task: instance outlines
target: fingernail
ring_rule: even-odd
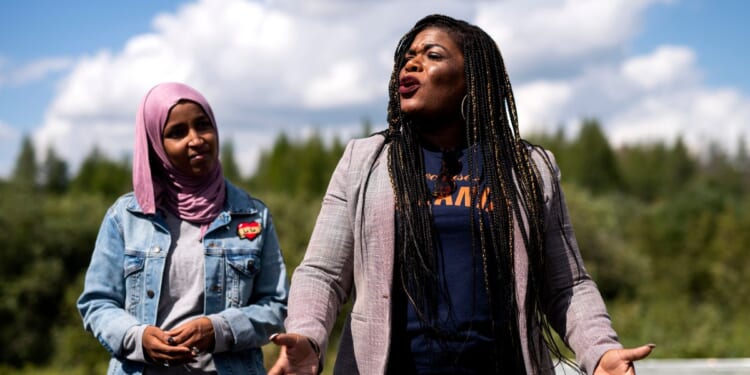
[[[273,334],[269,337],[269,340],[272,341],[279,335],[279,333],[275,333]]]
[[[653,349],[653,347],[654,349],[656,345],[652,343],[650,343],[646,345]]]

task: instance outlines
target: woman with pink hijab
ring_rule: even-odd
[[[285,266],[269,209],[262,202],[225,180],[220,163],[218,130],[211,106],[197,90],[180,83],[162,83],[148,91],[137,110],[133,166],[133,191],[119,198],[107,212],[102,223],[78,305],[85,326],[112,355],[108,374],[264,374],[262,347],[270,335],[281,331],[286,312],[288,285]]]

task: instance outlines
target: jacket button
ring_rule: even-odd
[[[250,259],[252,260],[248,260],[247,265],[247,269],[252,272],[254,269],[254,260]]]
[[[147,295],[149,298],[153,298],[155,294],[153,290],[147,290]]]
[[[215,292],[221,292],[222,288],[221,289],[221,285],[213,285],[211,288],[212,291]]]
[[[162,250],[161,249],[159,246],[155,246],[153,249],[153,252],[158,253]]]

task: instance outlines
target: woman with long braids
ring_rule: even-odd
[[[633,361],[646,357],[653,346],[622,349],[597,288],[584,269],[559,184],[559,171],[551,153],[520,139],[514,96],[502,58],[494,41],[481,28],[445,16],[433,15],[420,20],[399,42],[389,87],[388,129],[371,137],[351,141],[334,172],[304,260],[293,274],[286,331],[271,339],[283,348],[270,374],[313,374],[319,371],[332,327],[346,298],[353,298],[353,306],[344,326],[334,372],[340,374],[550,374],[561,359],[589,374],[634,374]],[[552,337],[552,328],[576,354],[576,363],[563,358]]]

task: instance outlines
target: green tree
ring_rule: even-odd
[[[91,152],[84,160],[76,176],[71,183],[71,191],[78,194],[87,193],[100,194],[113,199],[120,195],[132,190],[130,161],[126,159],[120,162],[113,161],[106,157],[98,148],[94,148]]]
[[[589,119],[584,121],[577,138],[571,145],[571,153],[576,156],[565,167],[570,169],[562,171],[570,176],[572,180],[591,190],[593,193],[597,194],[621,189],[622,181],[615,156],[597,120]]]
[[[738,138],[737,152],[735,160],[736,169],[737,169],[741,177],[742,191],[745,195],[750,192],[750,153],[747,147],[747,142],[744,136]]]
[[[720,191],[728,196],[736,197],[742,195],[744,187],[744,178],[741,170],[738,169],[736,164],[728,154],[726,150],[716,143],[712,143],[702,165],[702,178],[704,182],[713,188]]]
[[[68,175],[68,167],[66,162],[59,157],[51,146],[47,151],[45,160],[42,166],[42,183],[45,191],[54,194],[60,194],[66,191],[70,183]]]
[[[305,140],[293,142],[283,133],[278,136],[271,150],[261,154],[258,168],[256,172],[250,179],[249,185],[253,192],[266,191],[278,192],[295,196],[320,196],[325,190],[334,168],[343,152],[343,146],[336,138],[331,146],[326,146],[319,134],[316,132]]]
[[[56,350],[51,332],[64,324],[60,317],[64,294],[62,288],[72,283],[87,266],[100,221],[107,206],[99,195],[51,196],[39,195],[32,197],[30,192],[23,191],[0,195],[0,235],[3,239],[4,251],[0,252],[0,319],[14,324],[0,325],[0,340],[6,343],[0,354],[0,363],[18,366],[28,363],[43,364],[51,358]],[[74,325],[80,330],[80,319]]]
[[[661,196],[663,183],[665,179],[663,167],[663,162],[666,157],[667,152],[662,142],[648,145],[635,145],[625,146],[618,152],[620,168],[628,193],[646,202],[652,202]]]
[[[37,185],[37,179],[39,175],[38,167],[36,161],[36,152],[31,139],[29,136],[24,136],[22,140],[21,149],[16,161],[12,174],[12,183],[20,189],[35,189]]]
[[[364,118],[362,121],[362,128],[361,137],[366,137],[373,133],[372,127],[372,123],[369,118]]]
[[[681,138],[678,138],[673,147],[669,148],[663,143],[642,144],[623,147],[618,153],[619,166],[628,192],[643,200],[650,202],[673,195],[679,191],[686,189],[693,179],[698,168],[698,162],[689,153]]]
[[[566,154],[569,144],[565,137],[564,129],[561,125],[553,134],[543,133],[533,134],[525,138],[530,142],[541,146],[554,153],[556,160],[561,168],[565,166],[566,161]],[[566,170],[566,168],[562,169]]]
[[[694,177],[699,163],[692,157],[683,141],[682,137],[678,137],[671,151],[667,156],[666,162],[667,166],[667,179],[664,193],[667,194],[683,189]]]
[[[234,145],[231,140],[223,142],[221,149],[221,154],[220,156],[221,164],[224,176],[229,180],[234,183],[239,184],[242,182],[242,178],[240,174],[239,169],[234,156]]]
[[[288,193],[289,191],[284,183],[293,171],[293,164],[289,164],[289,155],[293,147],[287,135],[282,132],[277,137],[270,151],[261,153],[257,170],[250,180],[250,185],[253,191],[262,190],[276,191]]]
[[[306,142],[302,143],[295,154],[297,154],[296,160],[299,167],[294,173],[296,174],[296,182],[292,186],[293,193],[297,195],[306,194],[319,195],[323,193],[331,176],[332,171],[329,161],[329,154],[318,132],[314,132],[307,140]]]
[[[593,195],[587,190],[576,184],[564,184],[564,189],[571,222],[575,229],[575,236],[585,263],[586,268],[596,282],[605,299],[625,298],[632,299],[637,295],[639,285],[649,273],[650,261],[639,250],[629,236],[629,222],[642,215],[643,206],[636,201],[620,194]]]

